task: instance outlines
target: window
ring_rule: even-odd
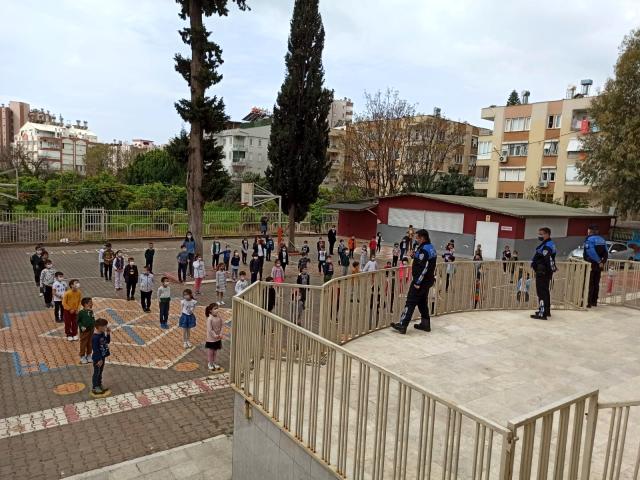
[[[503,144],[502,150],[508,150],[508,156],[527,156],[528,150],[528,143],[511,143],[507,144]]]
[[[253,146],[253,138],[249,138],[249,145],[252,146]]]
[[[525,177],[526,169],[524,168],[504,168],[499,170],[499,181],[524,181]]]
[[[501,192],[498,194],[498,198],[503,198],[518,199],[522,199],[523,197],[523,193],[513,193]]]
[[[548,118],[547,128],[550,129],[560,128],[561,120],[561,116],[562,115],[559,114],[555,115],[549,115]]]
[[[551,182],[555,182],[556,176],[556,169],[554,168],[545,168],[541,170],[541,174],[540,179],[543,181]]]
[[[262,144],[261,139],[258,139],[258,145],[259,147],[263,145]]]
[[[578,173],[578,169],[576,165],[568,165],[566,169],[565,183],[568,184],[581,185],[585,185],[579,178]]]
[[[472,136],[471,143],[472,148],[478,146],[478,137],[476,136]]]
[[[514,118],[509,118],[505,120],[505,125],[504,132],[519,131],[528,131],[530,128],[530,117],[518,117]]]
[[[554,156],[558,154],[558,146],[559,142],[557,141],[548,141],[544,143],[544,148],[543,155],[546,156]]]
[[[626,245],[619,243],[613,243],[610,248],[609,254],[610,253],[617,253],[626,251],[627,249]]]
[[[459,165],[462,164],[463,160],[463,155],[461,154],[455,154],[454,157],[454,163]]]
[[[486,159],[491,157],[492,149],[492,142],[490,141],[480,141],[478,144],[478,158],[481,158]]]

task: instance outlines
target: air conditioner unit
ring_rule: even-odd
[[[548,187],[548,180],[541,180],[538,182],[538,186],[542,188],[544,188]]]
[[[506,163],[508,159],[508,152],[509,152],[508,148],[502,148],[500,152],[499,159],[500,163]]]

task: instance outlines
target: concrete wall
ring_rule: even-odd
[[[453,238],[455,244],[456,254],[465,257],[473,257],[475,235],[465,234],[457,234],[430,230],[429,233],[431,241],[440,256],[443,253],[447,243]],[[407,228],[397,227],[380,224],[377,229],[382,233],[383,245],[393,245],[393,243],[399,242],[406,234]],[[513,245],[513,240],[510,240],[510,244]]]
[[[252,419],[247,419],[245,415],[245,399],[236,392],[234,398],[233,471],[233,480],[300,480],[332,480],[340,478],[325,467],[310,453],[257,409],[252,407]]]

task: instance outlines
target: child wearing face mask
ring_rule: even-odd
[[[115,256],[114,260],[113,265],[115,271],[114,280],[114,286],[116,291],[122,290],[122,285],[124,282],[124,274],[125,260],[123,254],[121,250],[117,250]]]
[[[222,347],[222,341],[223,319],[218,314],[219,303],[212,303],[206,308],[205,313],[207,325],[207,334],[205,346],[207,352],[208,368],[210,370],[221,370],[221,366],[215,363],[217,353]]]
[[[195,284],[194,287],[195,291],[195,295],[201,295],[201,285],[203,280],[206,275],[205,270],[205,264],[200,254],[196,254],[194,262],[193,261],[194,279]]]
[[[145,313],[150,313],[151,300],[153,288],[154,276],[151,272],[148,266],[144,266],[142,275],[139,278],[140,287],[141,305],[142,308]]]
[[[68,284],[64,279],[64,274],[58,271],[55,274],[56,279],[53,284],[53,292],[54,314],[55,320],[58,324],[63,322],[63,309],[62,302],[64,294],[68,288]]]
[[[126,286],[127,300],[131,301],[135,299],[135,289],[138,282],[139,275],[138,270],[133,257],[128,257],[128,264],[124,270],[124,277]]]
[[[183,329],[183,345],[185,349],[189,348],[193,345],[190,342],[190,332],[192,328],[195,328],[196,324],[196,319],[194,312],[197,302],[193,297],[193,292],[189,289],[185,289],[183,292],[183,298],[181,301],[181,314],[179,322],[179,326]]]
[[[40,278],[40,286],[43,293],[44,299],[45,304],[47,308],[53,308],[53,284],[55,280],[55,271],[51,260],[47,260],[45,264],[45,268],[41,271]]]
[[[171,290],[169,284],[169,280],[165,275],[161,279],[161,286],[158,288],[157,295],[159,303],[159,313],[160,327],[164,329],[169,329],[168,323],[171,295]]]
[[[234,250],[230,261],[231,267],[231,277],[233,281],[237,281],[240,264],[240,256],[238,251]]]
[[[216,273],[216,291],[219,304],[224,305],[223,297],[226,291],[226,277],[225,266],[223,263],[218,265]]]
[[[189,255],[187,249],[187,247],[183,244],[180,251],[177,256],[178,268],[178,281],[183,284],[186,280],[188,264],[189,264]]]
[[[64,293],[62,301],[63,310],[63,316],[65,328],[65,332],[68,341],[76,341],[79,339],[78,334],[78,327],[77,318],[82,296],[80,289],[80,283],[76,278],[69,281],[69,289]]]

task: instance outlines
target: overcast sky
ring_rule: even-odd
[[[352,97],[357,112],[362,105],[363,92],[392,87],[427,114],[437,105],[450,118],[489,127],[480,118],[480,107],[504,103],[511,89],[531,91],[530,102],[562,98],[568,84],[590,77],[598,88],[612,72],[621,40],[631,29],[640,26],[639,0],[538,0],[534,2],[486,0],[320,0],[326,35],[324,59],[327,86],[335,90],[335,97]],[[102,141],[148,138],[162,143],[180,130],[182,123],[173,106],[174,101],[188,93],[185,82],[173,69],[173,53],[185,49],[176,31],[181,27],[177,4],[171,0],[0,0],[0,104],[19,99],[60,114],[69,120],[86,120]],[[214,38],[223,48],[223,82],[211,90],[224,98],[230,118],[240,120],[253,106],[272,107],[283,78],[286,45],[293,0],[247,0],[253,11],[241,12],[232,7],[230,17],[207,21]]]

